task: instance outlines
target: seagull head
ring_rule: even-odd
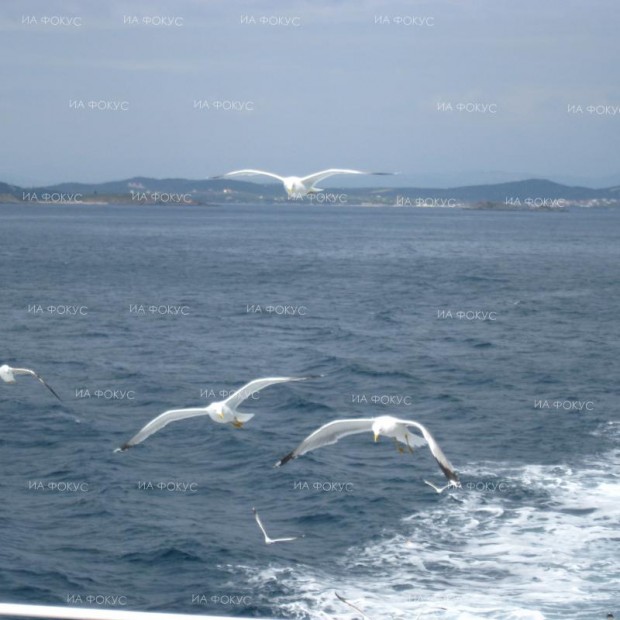
[[[215,420],[215,416],[216,417],[224,421],[225,417],[224,409],[221,402],[211,403],[206,409],[207,413]]]
[[[382,421],[378,420],[374,422],[372,426],[372,430],[375,442],[378,442],[379,438],[381,435],[383,431],[383,426]]]
[[[1,366],[0,367],[0,378],[6,382],[13,382],[14,380],[14,375],[13,375],[11,367],[5,364]]]
[[[309,192],[299,177],[286,177],[283,181],[287,193],[290,198],[300,198],[304,196]]]
[[[376,443],[381,435],[390,437],[393,436],[396,429],[396,425],[395,424],[396,420],[390,416],[381,416],[376,418],[372,426],[372,430],[374,437]]]

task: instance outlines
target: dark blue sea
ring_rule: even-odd
[[[374,620],[414,618],[592,620],[620,611],[620,417],[618,412],[620,364],[620,210],[575,208],[567,212],[499,212],[447,209],[285,207],[11,206],[0,207],[1,363],[34,369],[65,399],[62,405],[36,380],[21,376],[15,384],[0,383],[0,593],[1,601],[270,618],[351,620],[361,615],[335,597],[338,592]],[[460,473],[463,488],[438,495],[423,480],[443,484],[444,477],[426,448],[399,455],[391,441],[357,434],[275,469],[272,465],[317,427],[334,419],[385,414],[414,419],[426,425]],[[174,423],[126,453],[113,451],[153,417],[169,408],[203,406],[258,376],[307,374],[325,377],[269,387],[244,406],[256,416],[239,431],[201,417]],[[272,536],[304,536],[298,541],[266,546],[252,516],[255,505]]]

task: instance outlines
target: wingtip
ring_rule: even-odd
[[[274,466],[275,467],[279,467],[287,463],[291,460],[295,458],[294,453],[295,452],[291,452],[279,460]]]

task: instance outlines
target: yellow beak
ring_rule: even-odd
[[[218,413],[219,417],[223,420],[224,419],[224,415],[223,411],[221,411]]]
[[[377,442],[378,442],[379,438],[380,435],[376,433],[374,433],[374,441]]]

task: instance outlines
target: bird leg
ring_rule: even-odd
[[[401,454],[405,453],[404,452],[404,449],[400,444],[396,438],[393,438],[397,451]]]
[[[414,452],[414,451],[409,442],[409,440],[408,435],[405,435],[406,439],[407,446],[410,453],[413,454]]]
[[[244,423],[235,418],[235,419],[232,423],[233,426],[238,429],[242,428],[244,425]]]

